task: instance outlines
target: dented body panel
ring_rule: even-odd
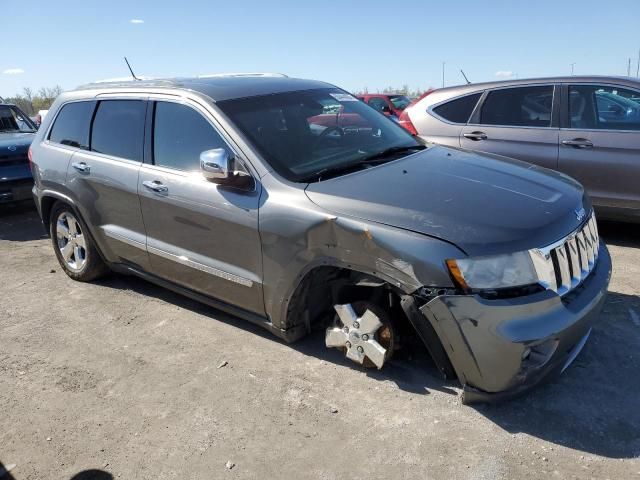
[[[263,254],[265,311],[274,325],[286,331],[296,324],[297,318],[288,318],[287,312],[291,298],[305,276],[318,267],[332,266],[369,274],[387,282],[404,292],[411,293],[425,285],[441,287],[454,286],[443,265],[444,259],[464,255],[461,250],[449,243],[417,233],[390,226],[328,212],[309,201],[303,189],[286,186],[270,177],[264,177],[263,183],[265,199],[260,210],[260,230]]]
[[[453,295],[436,297],[421,307],[421,311],[436,331],[465,390],[465,401],[490,400],[494,397],[502,398],[509,393],[520,393],[527,387],[532,387],[554,372],[563,370],[576,356],[597,319],[605,299],[611,273],[611,259],[605,246],[601,243],[598,266],[585,283],[568,297],[563,298],[548,290],[524,297],[500,300],[486,300],[477,295]]]

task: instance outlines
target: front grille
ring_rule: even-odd
[[[547,289],[555,291],[560,295],[564,295],[578,286],[593,270],[597,261],[599,246],[599,238],[595,216],[592,212],[588,221],[577,230],[558,242],[543,248],[530,250],[530,254],[541,284]]]

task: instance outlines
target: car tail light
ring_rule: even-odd
[[[404,110],[400,116],[398,121],[399,125],[406,129],[408,132],[415,136],[419,134],[418,133],[415,127],[411,121],[409,116],[408,113],[408,108]]]
[[[415,136],[419,134],[409,117],[408,110],[434,91],[434,89],[430,89],[425,92],[417,99],[405,108],[399,118],[398,123],[410,133]]]

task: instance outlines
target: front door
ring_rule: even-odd
[[[460,133],[460,145],[464,148],[497,154],[521,160],[552,169],[557,169],[558,151],[558,129],[553,121],[554,85],[536,85],[530,86],[503,88],[494,90],[488,92],[479,110],[475,112],[469,124],[463,127]]]
[[[152,273],[188,288],[258,314],[264,314],[262,291],[262,268],[261,247],[258,229],[258,209],[260,197],[260,185],[250,191],[229,188],[207,181],[199,171],[199,156],[204,151],[216,148],[232,149],[207,117],[208,113],[196,104],[158,101],[153,106],[153,130],[149,140],[151,144],[151,163],[145,163],[141,168],[138,189],[147,235],[147,248],[149,253]]]
[[[629,89],[603,85],[572,85],[568,87],[567,108],[568,115],[567,127],[560,130],[559,170],[579,180],[589,193],[594,204],[605,213],[619,213],[628,210],[630,215],[640,210],[640,93]]]

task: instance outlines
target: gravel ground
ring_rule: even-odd
[[[0,463],[17,479],[124,478],[158,479],[271,478],[322,479],[420,479],[640,478],[640,385],[638,381],[640,316],[640,228],[622,224],[601,224],[601,233],[609,246],[615,263],[610,293],[600,321],[581,355],[559,380],[544,386],[515,401],[494,406],[467,407],[460,403],[458,386],[441,381],[429,359],[421,355],[396,359],[381,372],[361,369],[322,347],[321,333],[289,346],[256,327],[132,277],[114,275],[90,285],[71,281],[60,269],[33,207],[27,204],[0,207]],[[94,476],[78,474],[94,468]]]

